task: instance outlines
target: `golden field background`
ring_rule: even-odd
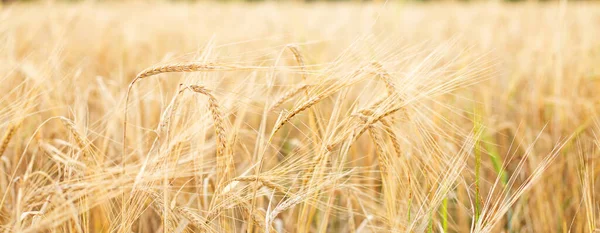
[[[471,232],[600,232],[598,194],[600,78],[600,6],[596,3],[547,2],[510,4],[484,3],[375,4],[371,3],[274,3],[196,4],[142,3],[64,4],[40,3],[3,5],[0,11],[0,227],[1,232]]]

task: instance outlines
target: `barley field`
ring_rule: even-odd
[[[363,2],[318,3],[272,2],[248,3],[130,2],[31,2],[0,5],[0,232],[364,232],[600,232],[600,3],[562,1],[534,3],[470,2],[385,3]]]

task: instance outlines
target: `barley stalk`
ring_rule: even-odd
[[[377,132],[373,126],[369,126],[369,133],[376,148],[376,153],[377,151],[379,163],[382,176],[386,174],[388,174],[388,169],[391,165],[391,164],[389,160],[385,155],[385,153],[383,141],[384,141],[380,133]]]

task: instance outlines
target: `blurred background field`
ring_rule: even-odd
[[[0,7],[0,230],[6,232],[434,232],[600,232],[599,178],[600,39],[600,5],[595,2],[395,2],[286,2],[100,1],[13,1]],[[130,83],[145,68],[178,64],[148,71],[157,76],[140,78],[132,87],[129,104],[124,100]],[[128,125],[124,126],[126,104]]]

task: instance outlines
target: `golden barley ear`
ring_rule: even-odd
[[[394,187],[388,183],[390,175],[389,172],[393,165],[386,153],[385,146],[383,143],[384,141],[380,133],[376,131],[375,127],[371,124],[367,125],[369,134],[375,146],[379,166],[384,198],[384,205],[386,209],[387,213],[387,221],[391,221],[394,219],[396,208],[396,197]],[[368,124],[367,118],[359,118],[366,124]],[[388,226],[392,226],[391,222],[388,222]]]
[[[17,123],[15,124],[11,123],[7,128],[5,133],[1,140],[0,149],[0,157],[2,157],[12,138],[15,134],[18,128],[20,127],[21,123]]]
[[[234,160],[231,154],[226,153],[227,149],[227,141],[226,136],[225,125],[223,117],[220,110],[220,106],[215,96],[207,89],[202,86],[196,85],[191,85],[186,89],[188,89],[197,93],[202,94],[208,97],[209,107],[209,111],[214,122],[214,126],[217,146],[217,151],[216,155],[217,163],[217,181],[218,179],[217,187],[221,187],[227,180],[231,178],[232,170],[234,169],[233,162]]]
[[[176,206],[172,209],[168,207],[166,209],[173,211],[177,215],[183,216],[186,219],[194,226],[199,229],[203,232],[217,232],[207,224],[207,219],[197,214],[195,210],[185,207]],[[153,204],[157,210],[165,209],[165,204],[159,194],[155,192],[150,192],[149,195],[152,200]]]
[[[301,76],[303,81],[305,82],[307,81],[306,72],[306,68],[304,60],[304,58],[301,54],[299,50],[297,45],[291,44],[286,46],[292,53],[293,54],[296,61],[300,67],[301,71]]]
[[[305,102],[304,104],[298,107],[284,117],[276,126],[273,131],[272,135],[273,135],[279,131],[284,125],[290,121],[293,117],[307,109],[321,101],[322,99],[326,97],[327,96],[321,95],[320,96],[314,97]]]
[[[222,212],[218,207],[215,211],[216,198],[223,198],[222,192],[225,183],[232,178],[235,173],[234,160],[233,155],[227,148],[227,140],[224,119],[221,113],[219,104],[217,99],[209,90],[202,86],[196,85],[191,85],[182,90],[188,89],[196,93],[202,94],[208,97],[209,106],[209,110],[214,122],[215,134],[217,146],[216,161],[217,159],[216,192],[213,197],[210,207],[214,216],[217,217]],[[219,217],[222,227],[228,228],[227,219],[223,217]],[[207,218],[207,224],[212,220],[212,216]]]
[[[78,147],[83,151],[87,148],[87,144],[83,136],[77,130],[75,125],[73,121],[67,118],[61,116],[59,119],[63,124],[69,131],[73,136],[75,140]]]
[[[371,109],[374,109],[378,107],[385,101],[388,99],[395,97],[400,97],[394,95],[399,95],[399,92],[395,85],[394,85],[392,76],[384,69],[382,64],[377,61],[373,61],[369,64],[374,68],[375,68],[375,72],[373,72],[376,76],[376,78],[380,79],[385,85],[387,93],[388,94],[384,97],[378,100],[373,104]],[[390,121],[392,125],[395,121],[395,119],[392,115]]]
[[[233,198],[236,202],[240,203],[242,211],[244,215],[249,216],[252,221],[257,224],[259,228],[264,229],[266,230],[268,227],[269,232],[277,232],[273,226],[269,223],[265,223],[266,219],[266,215],[265,212],[257,208],[253,208],[253,207],[247,200],[243,200],[240,196],[234,195]]]
[[[270,179],[266,179],[268,178],[263,176],[257,176],[253,175],[251,176],[243,176],[234,178],[233,181],[237,181],[252,182],[256,181],[260,182],[263,186],[267,187],[275,191],[279,192],[283,194],[290,194],[285,187],[274,182]]]
[[[392,142],[392,144],[396,153],[396,157],[401,155],[401,148],[399,143],[399,139],[396,133],[392,128],[392,124],[387,120],[385,119],[381,119],[380,121],[384,127],[383,128],[386,133],[390,138]],[[363,118],[368,120],[368,116],[371,116],[375,113],[370,109],[363,109],[358,112],[367,118]]]
[[[376,61],[371,61],[370,65],[375,68],[375,72],[376,77],[380,79],[385,84],[388,95],[388,96],[392,95],[397,92],[397,90],[392,80],[392,78],[390,74],[384,69],[382,64]]]
[[[361,136],[365,132],[378,122],[382,122],[384,129],[389,136],[392,140],[393,145],[394,149],[398,156],[401,154],[401,148],[398,141],[398,137],[391,127],[392,125],[384,118],[399,110],[402,108],[395,108],[382,113],[379,115],[375,115],[375,112],[371,109],[364,109],[360,110],[356,113],[349,116],[359,120],[359,125],[354,125],[354,129],[350,132],[355,132],[355,130],[359,130],[358,133],[353,133],[350,139],[353,142]],[[326,146],[328,151],[333,151],[335,147],[341,144],[347,137],[339,137],[331,143]],[[353,119],[352,118],[347,122],[351,123]]]

